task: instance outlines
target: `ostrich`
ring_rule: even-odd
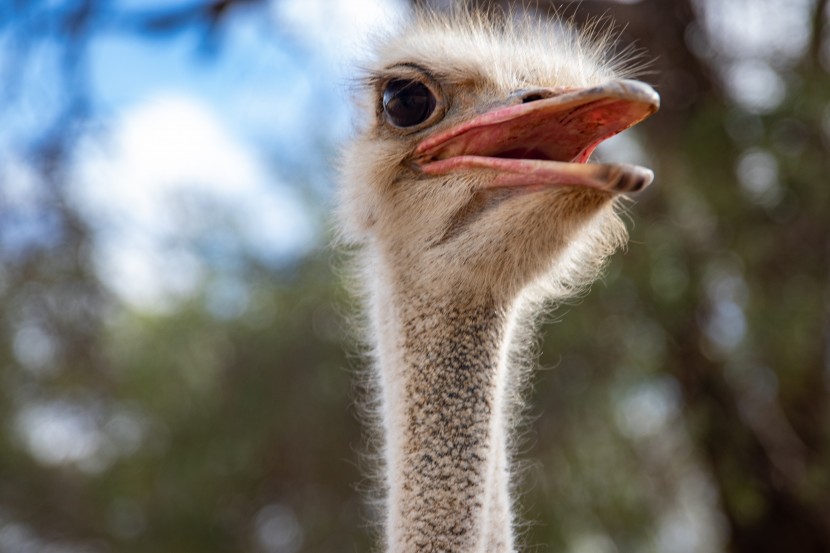
[[[615,210],[621,194],[637,191],[652,182],[651,170],[631,165],[587,163],[596,145],[656,112],[660,99],[649,86],[630,79],[622,61],[608,55],[609,33],[580,35],[563,22],[553,25],[466,13],[450,15],[420,14],[399,35],[382,39],[358,92],[363,124],[342,153],[338,208],[341,241],[357,246],[359,284],[364,302],[377,400],[374,410],[382,439],[380,447],[384,546],[388,552],[508,552],[516,550],[511,482],[510,429],[514,427],[521,362],[533,314],[546,303],[571,296],[595,279],[604,259],[624,243],[628,235]]]

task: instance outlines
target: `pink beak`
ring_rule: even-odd
[[[616,80],[600,86],[581,89],[540,89],[527,92],[521,103],[495,109],[422,140],[415,151],[416,162],[423,172],[432,175],[441,175],[461,170],[480,169],[493,171],[496,177],[485,186],[498,188],[511,187],[583,186],[620,193],[641,190],[653,180],[652,170],[625,164],[603,164],[587,163],[594,149],[603,141],[647,118],[659,108],[659,96],[650,86],[634,80]]]

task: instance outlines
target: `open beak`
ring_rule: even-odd
[[[568,186],[584,186],[618,193],[639,191],[653,180],[652,170],[633,165],[587,163],[594,149],[603,141],[638,123],[659,109],[659,96],[650,86],[634,80],[617,80],[598,86],[581,89],[533,91],[519,104],[495,109],[423,140],[415,150],[416,162],[424,173],[435,175],[448,174],[459,170],[478,169],[493,170],[497,176],[485,186],[497,188]]]

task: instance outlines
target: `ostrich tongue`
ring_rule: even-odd
[[[438,175],[469,169],[488,169],[495,172],[496,177],[485,186],[498,188],[564,186],[583,186],[615,192],[632,192],[642,189],[653,180],[652,170],[634,165],[587,163],[594,149],[603,141],[634,125],[657,111],[660,97],[650,86],[634,80],[618,80],[594,87],[561,91],[549,89],[534,90],[525,94],[521,104],[498,108],[426,138],[416,148],[415,157],[423,173]]]

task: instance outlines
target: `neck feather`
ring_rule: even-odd
[[[377,292],[374,299],[374,324],[379,340],[376,347],[377,375],[380,385],[385,441],[384,456],[387,511],[386,530],[387,548],[394,553],[428,551],[504,553],[513,549],[508,481],[505,395],[511,312],[488,297],[461,294],[437,297],[416,290]]]

